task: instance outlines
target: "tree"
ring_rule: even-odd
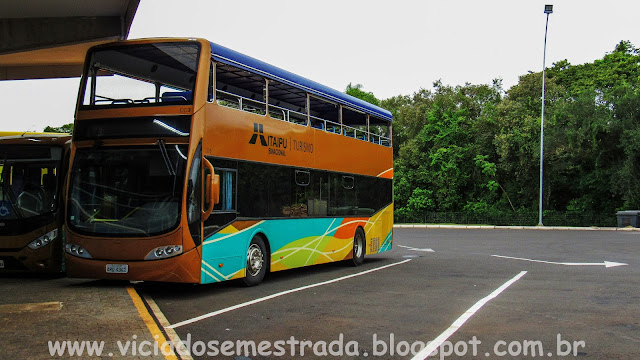
[[[610,53],[592,63],[573,65],[564,60],[557,63],[547,72],[545,118],[545,135],[544,208],[551,210],[577,210],[604,213],[612,213],[624,203],[640,205],[640,190],[632,180],[638,173],[635,143],[640,139],[636,137],[635,130],[639,126],[637,101],[640,82],[640,59],[637,49],[628,42],[623,41]],[[518,84],[507,91],[507,95],[499,107],[499,131],[494,141],[499,158],[497,164],[499,177],[510,179],[502,184],[512,196],[517,207],[533,209],[537,206],[539,167],[539,145],[541,72],[522,75]]]
[[[403,219],[422,219],[423,212],[512,213],[537,212],[539,188],[541,87],[542,72],[530,72],[521,76],[518,84],[503,92],[500,79],[485,85],[448,86],[437,80],[431,90],[421,89],[411,95],[400,95],[378,102],[393,114],[394,183],[396,213]],[[566,60],[559,61],[546,71],[544,174],[544,209],[551,211],[575,211],[580,213],[611,214],[620,209],[640,208],[640,50],[628,41],[620,41],[613,51],[590,63],[573,65]],[[347,92],[364,99],[374,94],[364,92],[361,85],[348,85]]]
[[[372,92],[367,92],[361,89],[364,87],[360,84],[353,85],[349,82],[346,89],[346,94],[350,95],[370,103],[371,104],[378,106],[380,105],[380,100],[377,99]]]
[[[71,124],[66,124],[59,127],[54,127],[48,126],[44,128],[43,132],[65,133],[73,133],[74,123],[69,123]]]
[[[640,172],[638,166],[638,146],[640,127],[640,98],[638,92],[640,84],[640,51],[627,41],[621,41],[612,52],[591,63],[573,66],[566,61],[554,65],[549,74],[567,90],[553,118],[559,122],[554,130],[558,145],[554,149],[564,150],[564,159],[552,158],[553,165],[560,165],[564,173],[553,175],[558,179],[565,179],[564,188],[556,186],[553,207],[562,210],[566,209],[612,213],[617,209],[640,206],[640,186],[636,183]]]
[[[451,211],[461,211],[469,204],[488,200],[495,201],[496,187],[481,186],[483,181],[476,168],[476,154],[492,154],[486,156],[495,158],[495,153],[492,149],[491,134],[484,134],[477,136],[480,131],[491,133],[495,129],[494,109],[501,99],[501,89],[497,81],[493,86],[485,85],[446,86],[439,82],[435,82],[433,91],[421,90],[409,98],[397,98],[393,101],[402,105],[395,109],[394,132],[402,134],[395,163],[395,202],[400,216],[409,216],[415,212],[432,211],[446,212]]]

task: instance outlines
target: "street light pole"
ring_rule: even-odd
[[[543,185],[544,141],[544,122],[545,100],[545,79],[546,57],[547,32],[548,26],[549,16],[553,11],[553,5],[545,5],[544,13],[547,15],[546,18],[544,42],[543,55],[542,84],[542,95],[541,118],[541,128],[540,151],[540,173],[539,206],[539,226],[543,226]]]

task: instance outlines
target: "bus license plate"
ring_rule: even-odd
[[[0,269],[4,269],[5,268],[4,261],[5,260],[0,260]]]
[[[107,264],[106,267],[106,273],[123,274],[128,273],[128,264]]]

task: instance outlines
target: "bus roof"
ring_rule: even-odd
[[[71,136],[71,134],[67,133],[44,132],[14,131],[0,131],[0,138],[5,138],[9,137],[16,138],[40,137],[44,138],[49,137],[60,137]]]
[[[364,101],[287,71],[220,45],[211,42],[212,53],[214,60],[246,70],[266,77],[270,79],[276,80],[301,89],[315,95],[322,97],[367,113],[390,122],[392,121],[392,115],[389,111]]]
[[[68,133],[39,133],[31,132],[12,134],[15,132],[0,132],[0,144],[19,144],[62,145],[70,141],[72,136]]]

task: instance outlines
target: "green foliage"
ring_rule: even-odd
[[[63,133],[69,133],[69,134],[73,133],[73,123],[69,123],[71,124],[66,124],[59,127],[54,127],[48,126],[42,131],[44,132]]]
[[[531,72],[520,77],[519,83],[504,93],[499,79],[488,85],[447,86],[438,81],[431,90],[422,89],[410,96],[397,96],[380,102],[380,106],[389,109],[394,116],[393,139],[395,162],[395,205],[399,219],[423,219],[426,213],[463,213],[484,215],[511,213],[515,217],[536,212],[538,205],[540,148],[541,72]],[[545,89],[544,208],[551,214],[568,211],[614,215],[618,209],[640,208],[640,50],[627,41],[621,41],[612,52],[591,63],[574,66],[565,60],[556,63],[546,72]],[[350,87],[360,91],[362,86]]]
[[[492,133],[495,129],[495,107],[501,100],[499,82],[491,86],[485,85],[445,86],[439,82],[435,82],[433,91],[422,90],[411,97],[391,99],[394,103],[399,105],[394,110],[394,132],[395,150],[397,154],[395,166],[396,188],[395,186],[396,206],[400,214],[418,211],[456,211],[469,202],[475,202],[478,198],[489,199],[495,196],[495,187],[493,183],[487,186],[493,179],[481,186],[479,178],[483,176],[482,169],[476,169],[474,157],[491,143]],[[474,135],[482,132],[482,136]]]
[[[365,101],[377,106],[380,106],[380,101],[376,98],[372,92],[366,92],[361,88],[364,87],[360,84],[352,85],[350,82],[347,87],[345,92],[347,94]]]

